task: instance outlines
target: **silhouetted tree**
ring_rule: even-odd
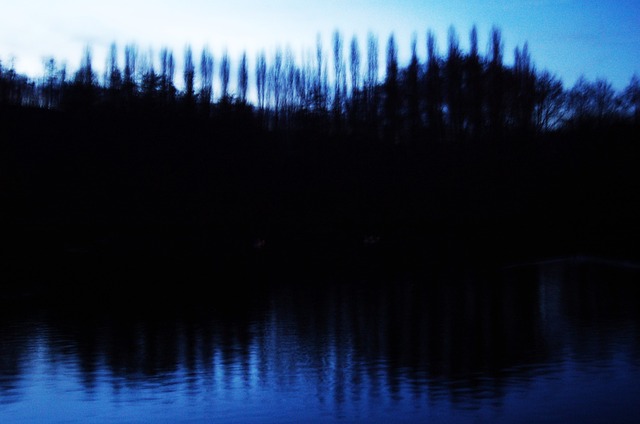
[[[515,48],[514,73],[514,87],[512,113],[516,130],[522,134],[530,134],[532,130],[536,97],[536,83],[535,70],[532,64],[528,49],[528,45],[526,42],[522,49]]]
[[[316,45],[316,70],[314,84],[314,108],[317,114],[324,114],[327,108],[327,92],[328,84],[325,60],[324,59],[324,53],[321,36],[318,33]]]
[[[337,132],[341,132],[342,118],[344,114],[344,105],[346,93],[346,73],[343,52],[343,42],[341,34],[337,31],[335,31],[333,37],[334,74],[334,93],[333,104],[334,124]]]
[[[132,44],[125,46],[125,65],[123,75],[123,90],[127,102],[132,102],[133,97],[136,93],[137,89],[137,82],[135,78],[137,70],[137,62],[138,54],[136,46]]]
[[[457,34],[454,28],[450,27],[448,34],[448,52],[445,67],[446,96],[448,128],[452,140],[460,140],[462,136],[464,114],[463,110],[464,106],[463,99],[463,58]]]
[[[294,54],[293,53],[290,48],[286,48],[282,73],[282,92],[282,106],[284,125],[287,130],[291,130],[291,120],[298,103],[296,87],[299,76]]]
[[[489,130],[492,137],[501,138],[505,124],[505,71],[503,65],[503,49],[504,49],[501,32],[497,27],[493,27],[490,33],[487,76],[487,91],[489,94],[487,103],[488,109]]]
[[[284,84],[283,71],[283,53],[281,49],[277,48],[275,53],[273,65],[270,69],[268,81],[273,103],[274,117],[274,127],[279,130],[281,111],[282,113],[283,88]]]
[[[547,71],[543,71],[535,80],[535,91],[534,120],[534,127],[539,132],[543,132],[552,130],[558,127],[564,118],[566,95],[561,81]]]
[[[411,57],[406,74],[406,86],[408,126],[409,137],[412,141],[418,138],[420,126],[420,98],[419,75],[419,63],[417,55],[417,39],[414,34],[411,44]]]
[[[479,54],[477,29],[475,24],[470,33],[470,51],[465,63],[464,106],[469,134],[474,138],[479,138],[482,133],[484,124],[483,111],[484,90],[483,89],[483,68],[482,61]]]
[[[429,138],[433,140],[439,140],[442,138],[443,124],[443,86],[442,82],[440,61],[437,50],[437,45],[435,35],[431,30],[427,35],[427,53],[426,90],[426,106],[427,126]]]
[[[365,81],[365,93],[367,109],[367,125],[371,133],[374,137],[378,137],[378,112],[379,104],[378,81],[378,76],[379,68],[378,61],[379,57],[378,48],[378,40],[376,36],[369,32],[367,43],[367,71]]]
[[[313,64],[308,60],[305,64],[304,62],[297,71],[296,82],[296,91],[298,98],[299,96],[298,111],[303,115],[302,117],[306,118],[313,106],[313,82],[312,78],[313,70]]]
[[[214,59],[212,54],[207,47],[204,47],[201,54],[200,65],[200,89],[199,98],[205,114],[208,115],[209,111],[209,107],[211,103],[213,95],[214,62]]]
[[[634,74],[631,79],[629,85],[625,89],[623,94],[627,110],[628,110],[632,117],[636,125],[640,125],[640,77],[636,74]]]
[[[230,60],[227,52],[225,51],[221,57],[220,68],[221,95],[221,102],[229,102],[229,92],[230,70]]]
[[[90,48],[86,47],[83,54],[80,67],[75,73],[73,81],[71,85],[65,94],[65,104],[68,109],[77,111],[88,112],[96,103],[98,99],[98,89],[96,76],[93,70],[92,63],[92,56]]]
[[[247,57],[246,52],[243,52],[240,61],[238,71],[238,100],[242,103],[246,103],[247,98],[248,84],[248,80],[249,76],[248,71]]]
[[[44,66],[45,70],[44,85],[42,92],[43,96],[42,106],[46,108],[55,108],[60,105],[62,90],[64,83],[64,77],[61,69],[59,69],[54,58],[51,57],[44,60]],[[2,72],[0,68],[0,84],[2,84]]]
[[[141,71],[141,87],[143,95],[148,107],[151,108],[155,106],[157,102],[157,96],[160,83],[160,79],[155,70],[153,59],[154,56],[153,51],[150,50],[147,56],[143,56],[141,59],[140,73]]]
[[[111,96],[120,91],[122,87],[122,75],[120,70],[118,66],[117,53],[117,47],[115,43],[111,43],[110,49],[107,61],[105,82],[107,86],[110,91]]]
[[[84,52],[79,70],[76,72],[74,82],[81,85],[88,87],[93,86],[96,82],[96,77],[92,67],[92,53],[90,48],[86,47]]]
[[[616,94],[609,82],[604,79],[598,78],[595,82],[591,83],[581,76],[577,81],[569,93],[568,103],[572,124],[579,127],[590,126],[598,126],[610,122],[618,113],[619,104],[616,100]]]
[[[190,46],[185,47],[184,60],[183,74],[184,88],[184,97],[185,103],[189,109],[194,105],[195,99],[195,66],[194,66],[192,50]]]
[[[383,83],[379,82],[378,39],[372,34],[368,35],[366,72],[361,72],[361,58],[356,36],[351,39],[348,70],[344,57],[342,36],[336,30],[332,40],[333,71],[330,79],[329,64],[319,35],[315,51],[308,50],[299,64],[291,50],[277,49],[269,67],[263,52],[256,59],[256,83],[258,112],[268,128],[276,129],[286,136],[302,130],[320,138],[332,129],[340,135],[348,118],[349,129],[360,136],[357,126],[364,123],[369,139],[383,138],[391,142],[417,138],[424,131],[431,140],[476,138],[488,136],[501,140],[508,130],[524,136],[573,126],[588,129],[622,123],[623,118],[639,121],[640,79],[635,74],[624,92],[617,93],[608,81],[601,78],[591,82],[581,77],[571,90],[565,91],[560,80],[546,71],[538,72],[533,66],[527,44],[515,49],[513,67],[503,65],[503,46],[500,30],[492,28],[486,58],[480,58],[477,31],[473,26],[470,36],[470,49],[467,55],[462,53],[455,30],[449,29],[447,57],[439,57],[433,32],[428,32],[426,68],[421,69],[414,36],[411,45],[411,58],[406,68],[399,68],[394,34],[390,35],[386,51],[386,71]],[[161,49],[159,68],[155,68],[153,52],[140,55],[134,44],[126,45],[124,53],[124,69],[119,69],[117,48],[114,42],[108,50],[104,78],[96,79],[88,47],[83,54],[81,64],[70,82],[66,82],[66,67],[58,67],[53,57],[44,60],[44,76],[35,80],[17,73],[12,65],[7,67],[0,63],[0,105],[5,106],[32,106],[90,111],[101,105],[139,111],[144,110],[169,116],[176,91],[173,85],[175,66],[172,52]],[[194,93],[195,73],[191,48],[187,46],[185,53],[183,105],[194,105],[197,97],[207,108],[213,98],[214,73],[213,57],[205,47],[201,55],[198,93]],[[238,107],[247,102],[248,83],[247,56],[243,52],[238,69],[237,102],[232,106],[229,90],[230,66],[226,52],[220,65],[221,103],[229,107],[216,109],[232,113],[217,122],[238,122],[239,113],[254,113],[250,107]]]
[[[397,48],[394,35],[392,33],[388,39],[387,50],[387,58],[385,84],[385,137],[387,141],[398,142],[399,114],[399,99],[398,76]]]
[[[350,107],[350,120],[351,128],[355,129],[360,118],[361,86],[360,52],[357,37],[354,35],[351,41],[350,48],[350,70],[351,98],[349,103]]]
[[[166,48],[163,48],[160,53],[161,70],[160,77],[160,91],[162,99],[166,103],[171,103],[175,98],[175,94],[176,90],[173,82],[175,74],[175,63],[173,53]]]
[[[265,112],[267,93],[267,69],[266,56],[264,52],[262,52],[257,55],[256,64],[256,90],[257,96],[258,108],[261,114]]]

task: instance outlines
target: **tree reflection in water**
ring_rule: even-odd
[[[180,420],[179,407],[190,417],[220,417],[234,420],[263,421],[282,417],[317,420],[323,416],[352,420],[362,418],[406,417],[409,421],[438,412],[462,410],[479,414],[512,410],[516,394],[534,396],[547,381],[576,382],[589,377],[594,395],[602,392],[598,385],[620,384],[619,375],[638,376],[640,360],[639,314],[634,286],[639,271],[590,260],[567,260],[480,273],[440,271],[392,277],[366,277],[359,280],[276,284],[245,301],[250,307],[221,308],[199,303],[163,311],[146,309],[91,313],[84,307],[81,315],[54,309],[5,313],[0,328],[0,402],[14,407],[0,412],[8,420],[34,416],[28,405],[59,400],[74,409],[73,416],[82,416],[91,410],[110,411],[111,418],[120,418],[113,405],[128,405],[127,410],[158,414]],[[585,410],[598,409],[598,397],[581,399]]]

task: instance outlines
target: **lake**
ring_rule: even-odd
[[[0,423],[149,423],[349,423],[353,422],[386,423],[444,422],[449,423],[568,423],[637,422],[640,417],[640,269],[635,264],[579,257],[497,268],[458,267],[451,264],[413,272],[381,272],[315,273],[313,269],[286,277],[285,282],[272,276],[257,289],[250,285],[226,299],[223,293],[202,291],[197,301],[131,306],[94,307],[93,303],[7,307],[0,314]]]

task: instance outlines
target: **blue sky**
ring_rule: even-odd
[[[606,77],[619,89],[625,87],[633,73],[640,73],[640,0],[619,0],[612,2],[593,0],[354,0],[347,1],[329,0],[158,0],[154,1],[114,0],[99,2],[88,0],[2,0],[0,19],[0,59],[5,66],[14,57],[17,70],[36,76],[42,74],[44,57],[51,56],[66,61],[70,70],[77,70],[84,46],[91,45],[94,55],[94,67],[103,68],[108,47],[115,40],[121,49],[126,43],[135,42],[143,52],[153,48],[155,55],[163,46],[172,47],[180,64],[185,45],[191,44],[196,52],[207,44],[218,58],[226,48],[234,62],[244,49],[248,52],[251,63],[257,51],[263,49],[270,54],[279,46],[288,46],[299,56],[305,50],[313,50],[319,33],[328,49],[333,31],[339,29],[347,40],[357,34],[363,51],[367,33],[371,31],[380,37],[381,63],[387,37],[392,32],[396,35],[401,61],[408,59],[411,35],[418,34],[419,57],[425,58],[426,30],[434,29],[444,52],[447,31],[451,24],[455,27],[465,48],[472,25],[477,24],[483,51],[492,25],[501,27],[505,44],[505,62],[512,61],[513,49],[527,41],[536,66],[558,74],[569,87],[583,73],[587,78]]]

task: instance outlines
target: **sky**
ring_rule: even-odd
[[[411,38],[415,35],[418,41],[418,54],[422,61],[426,55],[426,32],[433,29],[438,39],[441,53],[445,51],[448,30],[452,26],[457,30],[463,49],[468,47],[469,32],[474,24],[478,27],[480,51],[486,51],[489,31],[494,25],[501,29],[505,46],[505,63],[513,63],[513,49],[527,42],[536,68],[548,70],[562,79],[566,86],[570,86],[583,74],[587,79],[606,78],[618,89],[624,89],[634,72],[640,75],[640,0],[617,0],[613,3],[597,0],[239,0],[112,0],[99,2],[90,0],[0,0],[0,59],[5,67],[12,62],[17,70],[35,77],[43,75],[43,59],[52,56],[67,63],[69,72],[78,69],[85,46],[91,46],[96,70],[104,69],[108,48],[114,41],[119,46],[121,64],[124,44],[135,42],[142,51],[153,52],[155,58],[162,47],[172,48],[180,65],[186,44],[191,45],[196,53],[206,45],[219,58],[226,49],[234,66],[243,51],[247,51],[251,70],[257,52],[264,49],[269,57],[277,47],[290,48],[298,57],[314,50],[319,33],[326,51],[330,51],[331,34],[338,29],[347,41],[357,35],[363,54],[367,35],[370,31],[380,38],[380,64],[383,64],[386,41],[392,32],[396,37],[400,62],[406,64],[410,53]]]

